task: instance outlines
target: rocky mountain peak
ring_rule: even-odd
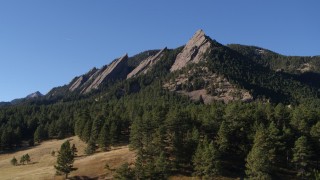
[[[209,37],[205,35],[204,31],[200,29],[193,36],[188,42],[185,46],[183,50],[178,54],[176,59],[170,71],[172,72],[173,71],[178,70],[186,66],[187,64],[192,63],[197,63],[203,60],[203,55],[209,50],[211,46],[211,42]]]
[[[204,36],[205,36],[205,32],[201,29],[197,30],[196,32],[192,38],[192,39],[197,38],[195,39],[200,38]]]
[[[26,99],[30,99],[42,97],[44,95],[38,91],[37,91],[33,93],[28,95],[27,97],[26,95]]]

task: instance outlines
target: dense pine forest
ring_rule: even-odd
[[[235,45],[224,46],[211,39],[212,46],[204,61],[197,64],[191,64],[178,71],[170,72],[170,68],[183,48],[168,49],[158,62],[145,74],[129,79],[116,79],[110,80],[97,90],[85,95],[80,95],[75,92],[66,94],[66,87],[60,87],[59,96],[51,97],[47,96],[36,100],[26,100],[14,105],[0,107],[0,152],[5,153],[26,146],[33,146],[49,139],[60,139],[74,135],[78,136],[93,149],[90,153],[94,153],[97,148],[107,151],[113,146],[120,144],[129,144],[130,148],[137,153],[135,164],[125,164],[117,169],[116,179],[167,179],[170,175],[181,174],[208,179],[220,176],[254,179],[319,179],[320,121],[319,81],[312,80],[319,78],[319,57],[300,59],[304,62],[317,63],[318,70],[314,68],[312,78],[305,78],[306,74],[292,71],[302,64],[295,58],[278,55],[272,52],[264,56],[256,56],[253,52],[254,47]],[[178,77],[181,73],[191,71],[195,66],[206,67],[213,73],[223,76],[236,87],[248,90],[253,95],[253,100],[249,102],[237,101],[204,103],[203,99],[193,100],[176,92],[165,89],[162,84]],[[142,53],[129,59],[128,72],[134,68],[149,55],[154,55],[158,50]],[[189,90],[208,89],[212,85],[200,80],[195,83],[196,76],[189,79]],[[292,62],[290,68],[285,67],[286,62]]]

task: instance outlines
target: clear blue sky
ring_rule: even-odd
[[[266,1],[246,0],[199,0],[195,1],[181,0],[163,0],[159,1],[143,0],[0,0],[0,101],[6,101],[25,96],[38,90],[43,93],[47,93],[52,87],[59,86],[69,83],[73,77],[83,74],[93,67],[100,67],[108,63],[112,60],[127,53],[131,56],[148,49],[159,49],[165,47],[174,48],[186,43],[197,29],[203,29],[208,36],[224,44],[235,43],[260,46],[287,55],[320,55],[320,0],[303,1],[299,0],[270,0]]]

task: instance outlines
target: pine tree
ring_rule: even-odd
[[[40,127],[39,125],[34,133],[34,142],[36,143],[40,143],[43,139],[43,129],[42,131],[43,126],[40,125]]]
[[[57,174],[65,174],[66,179],[67,178],[69,173],[76,170],[77,169],[73,167],[74,158],[72,150],[70,146],[70,144],[68,140],[61,145],[61,147],[59,151],[58,150],[57,165],[54,166],[57,171]]]
[[[214,145],[212,141],[209,143],[206,137],[202,142],[199,143],[195,153],[193,157],[193,163],[195,172],[194,173],[196,176],[207,178],[220,174],[221,169],[220,168],[220,162],[218,148]]]
[[[110,144],[114,145],[117,140],[118,136],[118,128],[116,123],[114,122],[111,123],[109,134],[110,136]]]
[[[16,144],[15,142],[16,146],[20,146],[21,144],[21,128],[19,127],[18,126],[14,132],[14,137]]]
[[[123,180],[134,179],[134,173],[132,169],[130,167],[128,163],[125,163],[119,167],[116,171],[116,175],[113,177],[117,180]]]
[[[31,160],[31,159],[29,155],[30,154],[23,155],[26,157],[24,157],[26,162],[27,162],[28,165],[29,163]]]
[[[87,143],[88,142],[89,142],[91,135],[92,123],[91,121],[87,121],[85,124],[83,131],[81,135],[81,139]]]
[[[92,141],[89,141],[85,150],[85,152],[87,155],[91,155],[94,154],[97,148],[96,144]]]
[[[296,140],[295,145],[293,149],[293,157],[292,161],[295,165],[298,172],[297,171],[297,176],[301,177],[303,179],[307,178],[306,177],[310,176],[310,172],[309,168],[310,164],[310,160],[312,153],[312,152],[310,148],[306,137],[304,136],[302,136]]]
[[[1,145],[3,149],[8,148],[10,144],[10,140],[8,131],[6,130],[4,130],[1,135]]]
[[[130,139],[130,148],[135,149],[139,151],[143,150],[144,143],[142,142],[143,140],[143,136],[144,128],[142,127],[143,123],[142,118],[136,118],[133,122],[131,126]]]
[[[219,150],[222,152],[226,152],[229,148],[230,144],[229,139],[230,131],[228,125],[226,121],[223,121],[220,126],[220,128],[217,135],[217,143],[219,146]]]
[[[269,126],[267,130],[268,135],[267,140],[267,141],[269,145],[268,149],[269,151],[269,159],[272,164],[272,165],[276,165],[280,160],[279,159],[276,155],[278,155],[285,150],[284,145],[281,140],[282,140],[282,136],[280,135],[280,131],[276,126],[276,124],[272,121]]]
[[[267,132],[262,125],[259,126],[255,134],[253,147],[247,156],[246,162],[246,174],[250,180],[251,179],[262,180],[266,180],[271,179],[271,160],[268,158],[274,156],[270,150],[270,146],[268,143],[268,136]]]
[[[319,121],[313,126],[312,127],[310,133],[311,136],[315,138],[317,138],[317,139],[320,143],[320,121]]]
[[[205,175],[204,173],[203,156],[204,148],[205,150],[203,143],[199,143],[192,160],[193,161],[194,171],[195,169],[194,175],[199,176],[200,178],[204,176]]]
[[[110,145],[109,134],[109,129],[107,123],[104,123],[103,127],[102,127],[100,132],[99,135],[98,139],[98,143],[99,149],[100,147],[103,151],[107,150]]]
[[[17,166],[18,162],[16,158],[14,156],[11,161],[10,161],[13,166]]]
[[[88,136],[84,134],[85,128],[86,128],[86,124],[91,121],[90,113],[89,113],[88,109],[86,109],[84,110],[79,113],[77,118],[76,121],[74,131],[75,129],[75,134],[79,136],[81,140],[84,140],[84,137]],[[92,130],[91,129],[91,126],[90,129],[88,131]],[[89,128],[88,126],[87,128]]]
[[[102,125],[103,127],[103,121],[104,117],[102,116],[98,116],[98,117],[94,119],[92,126],[91,135],[91,141],[97,142],[98,138],[101,128]]]
[[[58,135],[57,130],[55,123],[55,121],[54,121],[52,122],[51,122],[48,128],[48,134],[49,138],[53,138],[57,136]]]
[[[164,152],[161,152],[159,156],[153,161],[155,161],[154,164],[154,174],[153,176],[157,177],[159,179],[167,179],[169,174],[169,165],[166,157]]]
[[[312,139],[312,146],[314,151],[316,152],[320,152],[320,121],[319,121],[314,125],[313,125],[311,129],[310,134],[312,138],[311,141]],[[316,153],[313,155],[315,155],[314,157],[316,161],[317,166],[319,166],[320,154],[320,153]]]
[[[24,165],[24,164],[26,160],[25,155],[23,155],[20,159],[20,163]]]
[[[78,151],[75,145],[76,144],[73,144],[71,150],[72,150],[72,154],[75,158],[77,155],[77,153]]]
[[[274,110],[275,111],[274,113],[275,119],[277,123],[278,126],[282,126],[287,124],[288,123],[288,119],[290,116],[289,112],[288,111],[284,105],[280,103],[280,104],[277,105]]]

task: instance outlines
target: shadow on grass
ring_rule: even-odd
[[[29,162],[31,163],[22,164],[18,164],[15,166],[25,166],[37,164],[40,162]]]
[[[13,154],[17,152],[22,151],[28,150],[36,147],[40,145],[41,144],[36,144],[38,145],[30,146],[24,146],[14,149],[8,150],[0,151],[0,155],[3,154]]]
[[[98,177],[92,178],[85,176],[72,176],[74,177],[70,177],[67,179],[74,180],[98,180]]]

